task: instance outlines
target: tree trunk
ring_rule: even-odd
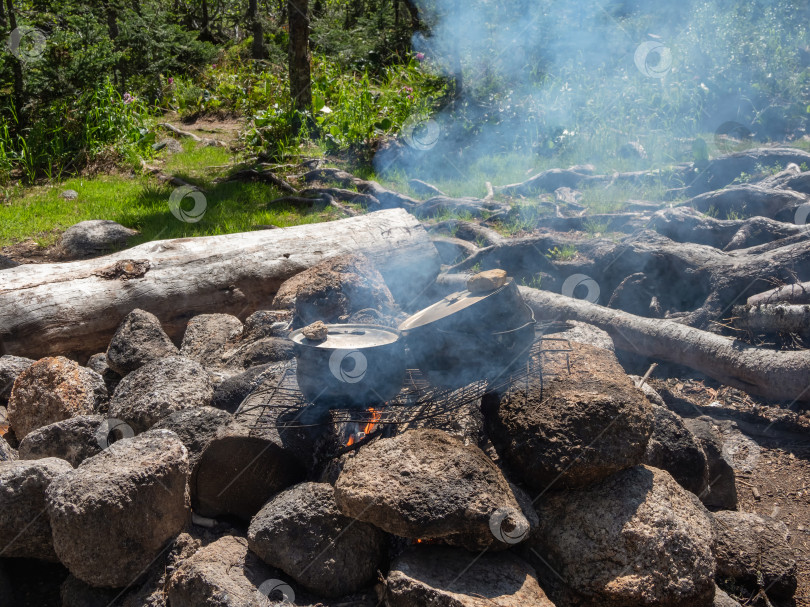
[[[258,9],[258,0],[249,0],[249,8],[248,13],[253,39],[253,43],[251,49],[253,60],[260,60],[265,58],[265,51],[263,41],[263,30]]]
[[[0,3],[0,27],[4,32],[7,25],[6,11],[4,4],[1,0]]]
[[[539,320],[576,320],[594,325],[609,333],[618,349],[690,367],[727,385],[776,400],[809,402],[810,398],[810,351],[775,351],[744,344],[734,340],[665,320],[644,318],[584,301],[526,287],[520,287],[520,292]]]
[[[15,109],[18,124],[17,128],[21,129],[25,126],[26,122],[23,110],[24,104],[24,89],[22,63],[21,59],[16,58],[11,62],[13,75],[13,93]],[[9,29],[12,33],[17,27],[16,17],[12,0],[6,0]]]
[[[311,81],[311,70],[309,48],[309,25],[308,6],[309,0],[288,0],[289,28],[290,41],[289,56],[290,91],[293,108],[303,112],[309,110],[312,104]]]
[[[2,271],[0,286],[0,354],[11,354],[36,358],[56,354],[71,354],[80,359],[105,350],[120,321],[134,308],[146,309],[158,316],[167,332],[178,341],[191,317],[205,313],[229,313],[243,318],[256,310],[268,307],[281,282],[331,256],[359,252],[365,253],[378,268],[395,297],[406,304],[436,278],[440,265],[437,251],[415,218],[399,208],[333,222],[304,225],[292,228],[152,242],[97,259],[58,264],[24,265]]]

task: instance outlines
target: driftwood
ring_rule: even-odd
[[[191,316],[206,313],[230,313],[242,318],[258,309],[267,308],[281,282],[331,256],[362,251],[373,261],[396,297],[408,300],[433,281],[440,268],[438,253],[416,218],[397,208],[333,222],[304,225],[291,228],[151,242],[101,258],[58,264],[28,264],[0,272],[0,352],[36,358],[51,354],[72,353],[80,358],[105,350],[121,319],[135,307],[154,313],[171,336],[178,340]]]
[[[801,305],[795,304],[767,304],[752,306],[738,306],[734,308],[731,321],[734,327],[756,333],[791,333],[803,335],[810,335],[810,304]]]
[[[790,304],[810,304],[810,282],[799,283],[784,285],[753,296],[749,297],[746,303],[750,306],[765,304],[785,303]]]
[[[521,294],[540,320],[575,320],[595,325],[609,333],[618,349],[686,366],[698,370],[722,383],[775,400],[809,402],[810,398],[810,351],[775,351],[744,344],[729,338],[692,328],[672,321],[645,318],[561,295],[520,286]]]

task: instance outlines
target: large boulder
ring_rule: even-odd
[[[8,355],[0,356],[0,405],[5,406],[7,403],[15,380],[22,372],[35,362],[34,360],[27,358]]]
[[[302,455],[312,450],[310,446],[291,429],[278,430],[271,424],[259,428],[241,416],[228,425],[220,427],[215,437],[208,442],[193,470],[190,484],[191,488],[192,507],[197,514],[208,517],[231,515],[249,521],[274,494],[303,480],[306,470]]]
[[[234,345],[232,349],[226,351],[223,358],[224,364],[233,369],[244,369],[259,365],[290,360],[294,357],[293,345],[292,341],[286,338],[274,337],[265,337],[255,341],[243,340]]]
[[[757,592],[760,582],[768,595],[775,598],[787,599],[793,596],[797,588],[797,564],[794,552],[789,543],[789,533],[785,524],[774,519],[756,514],[733,511],[720,511],[713,514],[715,539],[714,552],[717,562],[717,579],[732,581],[736,584]]]
[[[156,316],[146,311],[139,309],[134,309],[126,316],[117,329],[110,343],[106,354],[108,367],[123,377],[150,362],[166,357],[179,355],[179,351],[165,332]]]
[[[653,405],[655,419],[652,433],[642,463],[668,471],[684,488],[699,496],[707,489],[709,482],[709,468],[706,456],[697,439],[686,426],[681,418],[675,413],[664,407]]]
[[[196,316],[189,321],[181,343],[180,355],[195,361],[206,367],[217,367],[222,366],[226,344],[241,334],[243,330],[242,322],[236,317],[228,314],[206,314]]]
[[[167,542],[181,531],[189,518],[188,475],[188,460],[187,451],[178,437],[171,432],[158,430],[115,442],[115,447],[86,460],[77,469],[54,479],[47,491],[47,512],[51,520],[54,548],[59,559],[74,576],[93,586],[108,587],[124,587],[140,577],[150,564],[161,552]]]
[[[83,259],[103,255],[126,247],[130,239],[139,233],[110,220],[86,220],[78,223],[68,228],[61,236],[59,244],[63,258],[70,260]]]
[[[525,382],[519,382],[501,394],[491,393],[485,396],[482,405],[488,434],[512,477],[539,491],[552,486],[583,486],[641,462],[652,430],[653,415],[651,405],[626,374],[612,352],[589,345],[571,342],[570,371],[565,357],[545,357],[542,368],[543,377],[533,376]]]
[[[638,466],[624,470],[588,487],[546,494],[538,506],[540,528],[530,541],[535,553],[527,553],[528,558],[538,557],[535,564],[545,588],[557,603],[598,607],[648,605],[680,607],[703,607],[711,602],[714,592],[715,561],[712,552],[712,522],[709,514],[695,495],[682,488],[667,472],[646,466]]]
[[[735,471],[726,459],[724,452],[724,442],[723,435],[710,416],[701,416],[697,418],[687,418],[683,419],[684,424],[695,437],[706,455],[709,472],[709,481],[705,490],[698,495],[707,508],[714,509],[735,510],[738,505],[738,498]]]
[[[280,493],[267,502],[251,522],[248,533],[249,548],[265,562],[284,571],[305,588],[316,594],[329,597],[339,597],[353,592],[373,582],[387,555],[387,536],[374,526],[342,515],[335,502],[333,486],[325,483],[302,483]]]
[[[394,309],[394,300],[382,277],[370,260],[359,254],[337,256],[322,262],[290,278],[281,285],[273,301],[273,307],[277,309],[291,309],[295,311],[297,326],[303,326],[319,320],[329,323],[344,321],[353,314],[365,309],[374,309],[384,315],[390,315]]]
[[[262,584],[277,577],[273,570],[268,567],[255,555],[248,550],[248,543],[246,539],[233,536],[225,536],[209,544],[181,563],[170,578],[166,592],[171,607],[256,607],[273,604],[269,601],[265,603],[261,594]]]
[[[176,411],[210,405],[213,394],[213,386],[209,375],[199,363],[177,356],[169,356],[148,363],[125,377],[118,386],[109,404],[109,414],[128,423],[137,433],[145,431],[161,419]]]
[[[74,467],[78,466],[84,460],[101,452],[106,445],[99,441],[97,434],[99,427],[104,421],[105,417],[98,415],[83,415],[46,425],[31,432],[20,442],[19,451],[21,459],[39,459],[51,457],[59,458],[68,462]]]
[[[54,561],[58,560],[54,551],[49,515],[45,511],[45,492],[54,480],[74,469],[67,461],[54,458],[33,461],[8,461],[0,462],[0,556],[4,557],[33,558]]]
[[[372,524],[390,533],[404,537],[441,539],[446,543],[474,550],[506,548],[525,539],[529,534],[532,521],[523,512],[509,484],[501,472],[478,447],[467,445],[439,430],[412,430],[391,439],[383,439],[362,448],[353,457],[347,458],[335,486],[337,503],[343,514]]]
[[[177,411],[160,420],[153,428],[171,431],[178,435],[188,451],[190,470],[193,470],[203,451],[208,444],[216,435],[220,428],[229,424],[232,420],[232,416],[225,411],[207,406]]]
[[[539,584],[534,569],[526,562],[509,552],[495,554],[487,553],[477,557],[461,549],[441,546],[416,546],[410,548],[395,560],[386,580],[385,603],[387,607],[433,606],[438,607],[554,607]]]
[[[77,363],[64,357],[51,357],[41,359],[28,367],[15,380],[8,406],[9,423],[20,441],[30,432],[43,426],[75,416],[94,413],[107,398],[107,391],[102,377],[94,371],[81,366]]]
[[[258,310],[252,314],[245,320],[243,333],[239,336],[239,340],[255,341],[267,337],[287,337],[293,317],[291,310]]]

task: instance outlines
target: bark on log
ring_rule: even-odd
[[[576,320],[597,326],[610,334],[617,348],[657,359],[687,366],[703,373],[722,383],[775,400],[810,402],[810,351],[775,351],[744,344],[729,338],[692,328],[670,321],[658,319],[647,319],[580,300],[526,287],[520,287],[521,294],[540,320]]]
[[[269,306],[281,282],[331,256],[362,251],[376,264],[396,298],[406,302],[435,279],[441,265],[437,251],[417,219],[399,208],[327,223],[303,225],[292,228],[151,242],[101,258],[58,264],[27,264],[0,272],[0,353],[37,358],[53,354],[72,354],[80,358],[105,350],[121,319],[134,308],[141,308],[158,316],[167,332],[176,340],[181,336],[189,319],[197,314],[218,312],[234,314],[242,318],[256,310]]]
[[[768,291],[749,297],[746,303],[750,305],[773,304],[777,303],[798,304],[810,304],[810,282],[784,285]]]
[[[810,305],[772,304],[774,305],[742,306],[735,306],[732,317],[732,323],[734,327],[756,333],[793,333],[803,335],[810,334]]]

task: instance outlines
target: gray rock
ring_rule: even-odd
[[[252,314],[245,320],[243,333],[239,338],[244,341],[255,341],[267,337],[287,337],[289,333],[289,327],[294,316],[290,310],[258,310]]]
[[[86,366],[101,375],[107,388],[108,394],[113,394],[118,384],[122,378],[121,375],[114,371],[108,366],[106,353],[99,353],[90,357],[87,362]]]
[[[0,358],[0,405],[6,405],[8,401],[14,382],[19,375],[32,364],[36,361],[28,358],[5,355]]]
[[[99,374],[64,357],[42,358],[32,364],[17,377],[9,399],[8,408],[9,423],[20,441],[30,432],[40,427],[78,415],[93,414],[107,399],[107,392],[103,379]]]
[[[33,558],[52,561],[57,560],[51,535],[51,525],[45,506],[45,492],[54,480],[74,469],[68,462],[53,457],[35,461],[8,461],[0,462],[0,557]]]
[[[304,326],[319,320],[329,323],[340,322],[342,317],[347,317],[354,313],[367,308],[373,308],[386,315],[392,313],[394,304],[393,298],[382,277],[369,259],[361,255],[344,255],[329,259],[292,277],[282,284],[273,301],[273,309],[291,309],[295,311],[298,326]]]
[[[66,200],[77,200],[79,195],[77,191],[71,189],[67,189],[60,193],[60,197]]]
[[[644,456],[643,463],[668,471],[682,487],[699,496],[707,489],[709,481],[709,469],[706,456],[698,441],[678,415],[666,408],[655,405],[653,406],[655,417],[653,431]]]
[[[59,240],[59,247],[64,259],[85,259],[102,255],[125,248],[132,237],[139,233],[135,230],[131,230],[115,222],[104,219],[94,219],[87,221],[82,221],[68,228]]]
[[[684,423],[696,438],[706,455],[709,468],[709,481],[707,489],[699,495],[702,502],[710,509],[722,509],[733,510],[737,509],[738,499],[734,470],[723,456],[723,436],[709,416],[702,416],[694,419],[683,418]]]
[[[277,573],[266,565],[248,549],[247,539],[231,536],[225,536],[209,544],[181,563],[169,580],[166,592],[171,607],[256,607],[273,604],[263,598],[260,589],[265,582],[277,578]]]
[[[637,466],[617,473],[589,487],[546,494],[538,506],[540,528],[530,541],[535,552],[526,554],[536,567],[544,587],[555,602],[597,607],[648,605],[679,607],[702,607],[711,603],[714,592],[715,561],[712,552],[712,522],[709,514],[696,496],[682,488],[667,472],[644,466]]]
[[[282,433],[272,427],[256,428],[238,418],[229,425],[220,428],[216,436],[207,445],[193,471],[191,481],[193,510],[201,516],[212,517],[228,514],[249,521],[274,494],[302,480],[305,474],[301,450],[308,447],[303,440],[291,445],[295,432],[285,428]]]
[[[165,357],[178,355],[179,351],[165,332],[156,316],[143,310],[135,309],[126,316],[116,331],[109,345],[107,352],[107,365],[123,377],[148,363]]]
[[[20,442],[19,448],[20,458],[28,460],[34,460],[55,457],[67,461],[74,467],[78,466],[84,460],[101,452],[103,448],[96,434],[105,417],[98,415],[82,415],[50,424],[37,429],[31,432]]]
[[[433,538],[472,550],[502,549],[529,537],[530,525],[508,483],[500,471],[478,447],[469,446],[439,430],[412,430],[391,439],[383,439],[361,448],[354,457],[347,459],[335,485],[337,503],[343,514],[372,524],[390,533],[409,538]]]
[[[430,606],[435,607],[554,607],[539,584],[534,569],[526,562],[509,552],[483,554],[479,558],[461,549],[439,546],[418,546],[407,549],[393,564],[386,580],[386,607]]]
[[[241,335],[243,328],[242,322],[234,316],[226,314],[206,314],[193,317],[188,324],[183,339],[180,351],[181,355],[197,362],[206,367],[217,367],[222,366],[226,343]]]
[[[226,351],[224,361],[228,367],[240,369],[282,361],[291,360],[294,356],[292,341],[286,338],[268,337],[252,342],[242,342],[232,350]]]
[[[341,514],[335,502],[333,486],[325,483],[302,483],[280,493],[267,502],[251,522],[248,533],[249,548],[266,563],[287,573],[302,586],[316,594],[328,597],[338,597],[352,593],[374,581],[387,556],[387,536],[373,525],[356,521]]]
[[[256,366],[250,368],[239,374],[222,381],[215,389],[212,401],[212,406],[229,412],[234,413],[247,396],[265,382],[278,381],[281,373],[285,367],[284,364],[275,363]]]
[[[21,265],[20,263],[6,256],[0,255],[0,271],[3,270],[12,268]]]
[[[62,235],[59,244],[64,259],[83,259],[106,254],[126,247],[130,239],[139,233],[113,221],[105,220],[91,220],[81,222],[67,229]]]
[[[176,435],[167,431],[153,431],[114,443],[114,447],[84,461],[78,468],[59,477],[51,484],[46,493],[47,511],[50,517],[55,551],[61,561],[75,577],[93,586],[106,587],[124,587],[140,577],[165,546],[166,542],[179,533],[189,518],[188,475],[188,458],[186,449]]]
[[[524,481],[532,490],[543,491],[555,484],[559,486],[583,486],[599,480],[615,472],[641,462],[652,430],[653,415],[651,405],[628,377],[612,352],[589,345],[571,342],[570,373],[564,357],[547,357],[543,362],[543,378],[535,377],[515,385],[501,395],[491,393],[484,397],[482,406],[487,431],[512,478]]]
[[[220,428],[229,424],[232,420],[232,416],[227,412],[208,406],[186,409],[172,413],[154,425],[153,429],[169,430],[177,434],[187,449],[189,458],[190,470],[192,470],[207,445],[216,435]]]
[[[0,437],[0,462],[13,461],[18,459],[18,452],[13,448],[9,444],[3,437]]]
[[[213,387],[210,379],[204,368],[195,362],[178,356],[171,356],[150,362],[122,379],[110,401],[109,415],[127,422],[137,433],[145,431],[163,418],[179,410],[206,406],[210,404],[213,394]]]
[[[797,588],[797,567],[796,556],[789,543],[789,533],[785,524],[772,518],[750,513],[731,511],[720,511],[713,514],[715,539],[714,552],[717,562],[717,577],[722,580],[732,580],[737,584],[755,591],[759,589],[758,579],[761,575],[762,585],[769,597],[788,599],[793,596]]]
[[[716,586],[715,591],[714,601],[712,607],[741,607],[740,603],[732,598],[724,591]]]
[[[642,144],[638,142],[629,142],[622,145],[619,149],[619,154],[622,158],[631,159],[647,159],[647,154]]]

